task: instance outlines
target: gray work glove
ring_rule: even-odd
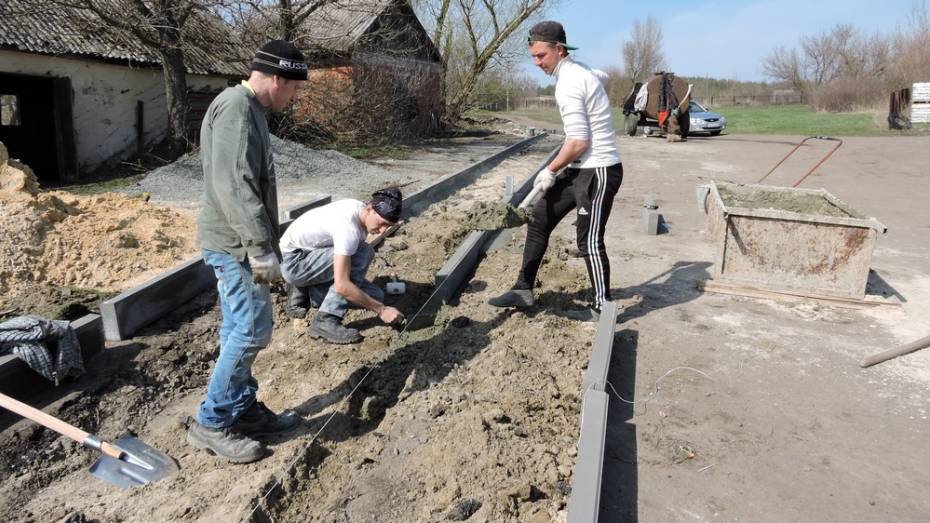
[[[254,257],[250,256],[248,257],[253,276],[253,281],[257,284],[271,284],[282,279],[280,265],[276,254],[274,252]]]
[[[544,168],[537,174],[533,184],[535,188],[539,188],[540,192],[544,192],[551,188],[555,184],[557,175],[547,167]]]

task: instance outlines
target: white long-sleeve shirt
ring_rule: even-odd
[[[570,167],[583,168],[607,167],[621,162],[620,156],[614,140],[615,136],[612,121],[612,113],[608,97],[600,81],[589,67],[567,56],[560,61],[554,73],[556,78],[555,96],[563,123],[566,138],[589,141],[589,147]]]

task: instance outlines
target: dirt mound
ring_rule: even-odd
[[[15,160],[11,160],[7,150],[4,145],[0,142],[0,201],[19,200],[28,199],[35,196],[39,190],[37,178],[29,167]]]
[[[196,252],[194,219],[176,211],[154,207],[147,202],[147,197],[133,197],[112,193],[89,196],[80,196],[64,192],[40,193],[35,176],[27,166],[8,160],[0,164],[0,292],[10,297],[28,292],[28,288],[36,283],[97,289],[106,291],[125,289],[151,276],[153,271],[172,266]],[[7,157],[3,149],[0,159]]]

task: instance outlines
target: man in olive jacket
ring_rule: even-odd
[[[266,110],[281,112],[295,99],[299,82],[307,79],[307,63],[299,50],[289,42],[276,40],[267,43],[256,52],[249,79],[225,90],[210,104],[201,127],[201,153],[204,176],[204,203],[198,222],[198,240],[205,261],[215,272],[221,307],[220,352],[197,415],[187,434],[188,442],[194,447],[204,449],[236,463],[248,463],[264,457],[265,447],[256,438],[284,431],[296,425],[299,420],[294,413],[275,414],[256,399],[258,385],[251,372],[251,366],[259,350],[271,342],[272,314],[269,284],[281,278],[278,247],[278,218],[275,171]]]

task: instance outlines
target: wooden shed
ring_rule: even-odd
[[[168,132],[165,85],[160,59],[158,53],[124,31],[109,27],[89,12],[60,4],[50,8],[40,8],[32,0],[1,0],[0,5],[0,139],[8,148],[11,156],[31,166],[39,178],[45,180],[73,180],[108,163],[127,158],[144,147],[161,141]],[[204,104],[232,81],[248,74],[248,66],[242,59],[243,47],[220,20],[205,13],[195,13],[186,23],[184,49],[192,107],[199,108],[201,119]]]
[[[295,113],[296,121],[311,121],[327,132],[345,137],[368,141],[426,135],[438,129],[444,106],[444,66],[439,52],[407,0],[349,0],[328,5],[312,14],[302,25],[301,34],[305,35],[297,44],[305,51],[310,69],[310,80],[304,88]]]

